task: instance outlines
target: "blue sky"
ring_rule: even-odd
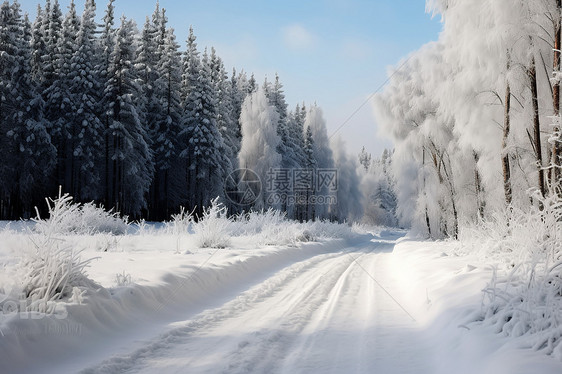
[[[262,82],[265,76],[271,79],[278,73],[285,88],[287,100],[291,108],[299,102],[316,103],[323,108],[330,135],[385,81],[387,68],[397,63],[400,59],[427,42],[437,39],[441,26],[440,21],[425,13],[425,2],[421,0],[304,0],[264,1],[254,0],[220,1],[216,0],[194,1],[160,0],[160,5],[167,10],[170,26],[175,28],[177,40],[184,46],[189,27],[193,25],[200,49],[213,45],[228,67],[255,73],[257,79]],[[377,136],[377,128],[369,105],[365,105],[339,132],[352,152],[357,153],[364,144],[373,154],[379,154],[385,146],[392,146],[389,142]],[[147,15],[152,14],[156,0],[116,0],[116,17],[123,15],[136,20],[141,28]],[[34,0],[20,0],[23,10],[29,12],[33,20],[38,2]],[[97,0],[98,16],[102,15],[107,4],[106,0]],[[65,13],[71,0],[59,0]],[[76,0],[77,8],[81,14],[83,0]]]

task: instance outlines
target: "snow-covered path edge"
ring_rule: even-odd
[[[0,337],[0,373],[60,372],[59,366],[69,362],[95,362],[118,347],[127,346],[156,332],[161,327],[177,319],[184,319],[205,309],[219,305],[250,285],[258,283],[270,275],[296,261],[301,261],[319,254],[339,250],[353,245],[358,241],[370,240],[370,234],[347,240],[341,239],[299,244],[295,247],[276,247],[266,251],[257,251],[240,259],[235,257],[229,263],[217,265],[209,255],[209,261],[198,266],[191,266],[182,273],[167,273],[158,285],[133,285],[112,290],[103,289],[95,294],[86,295],[83,305],[71,304],[66,306],[67,318],[48,316],[38,319],[15,317],[6,325],[2,326]]]
[[[454,248],[459,242],[442,242],[418,241],[407,236],[399,240],[395,246],[389,264],[396,281],[403,305],[413,314],[425,334],[427,346],[431,346],[431,359],[435,374],[455,373],[460,374],[527,374],[532,373],[551,374],[562,373],[562,363],[542,353],[531,349],[524,337],[519,338],[507,337],[497,333],[492,326],[473,321],[480,315],[482,303],[482,291],[491,279],[493,270],[492,265],[483,263],[475,256],[456,256]]]

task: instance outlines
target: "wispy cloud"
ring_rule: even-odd
[[[282,30],[282,35],[284,44],[290,49],[295,50],[306,50],[314,47],[317,41],[317,37],[309,31],[303,26],[299,24],[294,24],[284,27]]]

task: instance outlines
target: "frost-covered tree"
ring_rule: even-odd
[[[331,207],[329,203],[329,197],[333,195],[328,186],[324,185],[323,181],[318,178],[319,173],[324,171],[331,172],[334,168],[334,163],[332,151],[330,145],[325,121],[323,117],[322,110],[317,106],[313,104],[308,110],[304,126],[307,130],[307,137],[312,136],[313,143],[308,146],[312,148],[312,157],[315,163],[314,165],[315,185],[314,191],[316,195],[317,202],[311,201],[314,206],[314,214],[311,218],[329,218]],[[309,130],[311,135],[308,134]]]
[[[359,160],[360,164],[364,167],[365,171],[368,171],[371,165],[372,155],[366,151],[365,147],[364,146],[359,154]]]
[[[395,139],[396,151],[393,157],[398,196],[398,215],[404,225],[408,222],[434,236],[455,236],[461,223],[485,219],[495,211],[504,209],[507,204],[525,209],[531,204],[540,205],[539,199],[529,196],[528,190],[538,190],[542,195],[551,193],[557,182],[555,153],[559,106],[559,89],[556,76],[559,38],[560,8],[558,1],[531,1],[514,3],[506,0],[474,2],[436,0],[428,2],[428,8],[443,15],[443,30],[437,42],[428,44],[415,52],[399,71],[394,72],[386,91],[379,95],[375,106],[379,123]]]
[[[386,148],[380,158],[370,159],[369,166],[366,170],[363,165],[359,165],[358,172],[360,179],[360,188],[362,195],[363,216],[362,221],[367,224],[371,225],[396,226],[398,223],[396,216],[397,199],[395,191],[396,187],[392,172],[392,155]],[[364,154],[364,148],[360,154]]]
[[[262,89],[257,91],[247,97],[244,101],[240,118],[242,126],[242,140],[241,149],[238,157],[240,167],[254,171],[260,177],[262,184],[262,193],[253,206],[254,209],[259,210],[266,209],[274,205],[269,198],[275,191],[269,190],[267,180],[270,169],[280,168],[282,159],[277,150],[281,140],[277,132],[276,125],[278,118],[278,114],[275,108],[269,104],[269,102]]]
[[[363,208],[362,203],[363,197],[360,188],[360,178],[357,172],[357,163],[354,158],[350,158],[346,152],[345,145],[340,136],[331,141],[331,146],[334,156],[335,167],[337,171],[337,188],[335,193],[336,201],[335,205],[332,207],[331,216],[332,219],[342,222],[346,221],[351,222],[360,220],[363,214]]]

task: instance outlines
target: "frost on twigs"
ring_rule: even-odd
[[[171,216],[172,220],[166,223],[166,231],[170,234],[176,235],[185,234],[189,233],[189,229],[193,223],[193,212],[187,211],[184,207],[180,207],[180,212]]]
[[[49,212],[49,219],[41,219],[37,211],[37,219],[34,219],[36,232],[49,236],[57,234],[76,234],[89,235],[95,233],[110,233],[116,235],[121,235],[127,232],[129,225],[126,219],[122,219],[117,212],[105,211],[102,206],[97,206],[93,203],[80,204],[73,202],[73,198],[68,194],[63,194],[59,189],[59,195],[56,199],[46,198]]]
[[[194,224],[194,231],[197,245],[201,248],[224,248],[230,246],[231,230],[232,221],[227,215],[227,208],[220,202],[218,197],[211,201],[211,206],[205,209],[202,216],[197,223]]]
[[[481,231],[498,243],[495,247],[488,247],[490,255],[496,259],[503,259],[500,266],[495,268],[492,279],[484,290],[483,318],[485,323],[494,325],[496,332],[511,336],[528,336],[533,348],[562,359],[562,293],[562,254],[560,247],[562,240],[562,199],[554,195],[544,199],[536,192],[533,197],[541,202],[542,209],[535,207],[525,211],[515,208],[506,211],[504,219],[498,219],[485,224]],[[482,245],[486,245],[483,235],[480,239]]]
[[[86,276],[85,270],[94,259],[81,259],[80,252],[64,246],[58,240],[48,237],[43,237],[41,242],[33,243],[34,247],[26,255],[23,265],[25,273],[22,290],[25,303],[25,311],[34,311],[42,313],[54,313],[58,300],[76,298],[77,292],[86,290],[100,288],[97,284]]]

